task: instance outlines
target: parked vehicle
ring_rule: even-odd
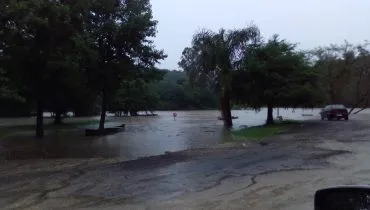
[[[348,112],[347,108],[343,105],[335,104],[331,105],[329,105],[322,109],[320,113],[321,117],[321,120],[324,120],[325,118],[329,120],[336,119],[338,120],[343,119],[348,120]]]

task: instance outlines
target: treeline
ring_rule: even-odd
[[[328,103],[343,103],[352,108],[359,107],[363,109],[369,107],[370,83],[369,53],[368,44],[353,45],[346,42],[342,45],[332,45],[304,52],[297,49],[297,45],[280,38],[276,35],[268,39],[262,38],[258,27],[253,25],[242,29],[213,31],[205,30],[195,34],[190,47],[184,49],[179,65],[183,72],[162,70],[155,68],[156,64],[166,57],[164,51],[156,49],[152,39],[156,34],[157,22],[153,18],[149,0],[83,0],[77,1],[55,0],[3,0],[0,5],[0,116],[36,116],[36,136],[43,137],[43,112],[52,112],[56,124],[62,123],[63,114],[71,111],[77,116],[86,116],[100,114],[99,130],[103,130],[107,112],[137,115],[138,111],[204,109],[220,108],[227,127],[232,126],[231,111],[232,104],[256,108],[268,107],[267,123],[273,123],[273,107],[316,107]]]
[[[181,71],[161,69],[156,72],[159,78],[155,81],[145,82],[140,78],[136,78],[130,81],[123,81],[121,88],[117,90],[117,93],[113,102],[108,105],[108,112],[125,114],[135,116],[140,111],[145,111],[152,112],[156,110],[190,110],[219,109],[219,102],[217,94],[211,89],[197,85],[190,84],[187,74]],[[19,100],[16,98],[0,98],[0,117],[28,117],[33,115],[35,110],[34,106],[31,100]],[[65,116],[68,112],[73,112],[74,116],[80,117],[87,116],[93,116],[99,114],[100,110],[100,100],[99,96],[87,95],[84,100],[74,99],[75,106],[64,106],[61,117]],[[45,109],[45,112],[52,112],[54,115],[54,109]]]
[[[356,107],[361,109],[354,113],[357,113],[369,107],[370,103],[370,54],[369,43],[365,41],[365,42],[358,44],[352,44],[346,41],[342,44],[331,45],[324,47],[320,47],[309,52],[308,53],[311,63],[313,64],[319,75],[319,81],[325,103],[338,103],[345,104],[346,106],[351,108],[350,111],[352,113]]]
[[[232,127],[231,108],[232,103],[247,107],[251,107],[257,110],[263,107],[267,107],[267,124],[274,124],[273,113],[273,107],[319,107],[325,104],[344,104],[351,107],[351,113],[354,108],[362,107],[361,111],[369,106],[370,98],[370,64],[368,44],[352,45],[347,42],[343,45],[331,45],[327,47],[322,47],[309,51],[302,51],[297,49],[297,45],[280,38],[277,34],[268,39],[262,37],[257,26],[253,25],[248,27],[229,31],[222,29],[217,32],[206,30],[200,31],[194,35],[191,46],[184,49],[179,65],[188,75],[191,81],[197,84],[203,84],[219,92],[220,106],[225,126]]]
[[[147,111],[152,112],[156,110],[191,110],[214,109],[219,109],[219,100],[217,94],[213,89],[197,84],[192,84],[189,80],[189,78],[186,72],[174,70],[161,69],[156,72],[157,76],[157,80],[153,80],[146,82],[143,80],[137,79],[125,82],[123,86],[119,89],[115,99],[115,103],[110,106],[108,110],[113,113],[123,112],[121,114],[129,114],[132,116],[136,116],[138,111]]]
[[[189,83],[189,79],[185,72],[179,71],[173,71],[163,70],[166,72],[163,79],[159,82],[150,85],[150,89],[154,91],[158,95],[158,100],[155,109],[158,110],[183,110],[206,109],[218,109],[218,98],[216,93],[212,90],[208,88],[197,85],[193,85]]]
[[[62,0],[3,0],[0,5],[0,96],[2,96],[2,111],[13,107],[13,115],[22,115],[34,111],[36,116],[36,136],[41,138],[44,134],[43,123],[43,112],[48,111],[55,113],[55,123],[61,123],[63,112],[72,111],[79,116],[99,111],[101,117],[98,129],[103,130],[106,112],[117,103],[117,96],[127,94],[123,91],[137,88],[145,88],[145,84],[161,79],[162,73],[155,68],[155,64],[166,57],[163,51],[155,48],[152,38],[156,35],[156,29],[157,21],[153,20],[151,6],[148,0],[93,0],[70,1]]]

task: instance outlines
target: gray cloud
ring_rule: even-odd
[[[280,35],[280,37],[299,44],[299,48],[308,49],[332,43],[341,43],[345,40],[357,43],[370,38],[370,1],[365,0],[278,0],[209,0],[151,0],[153,10],[154,18],[159,21],[158,28],[158,32],[155,42],[158,48],[164,49],[169,57],[158,66],[162,68],[176,69],[183,49],[190,44],[193,34],[197,31],[203,28],[211,29],[216,31],[220,28],[230,29],[243,27],[248,25],[252,22],[258,25],[264,37],[269,37],[276,33]]]

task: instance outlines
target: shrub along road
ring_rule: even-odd
[[[264,144],[252,142],[243,147],[204,149],[180,152],[128,162],[117,162],[112,159],[10,161],[0,166],[0,205],[6,208],[40,209],[60,208],[77,209],[81,208],[112,209],[136,208],[157,209],[189,208],[210,209],[218,208],[224,209],[311,209],[314,189],[336,184],[365,184],[370,182],[370,164],[368,164],[370,144],[370,124],[368,115],[364,114],[352,117],[349,121],[319,121],[309,122],[292,132],[269,137],[263,140]]]

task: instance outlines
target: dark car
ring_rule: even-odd
[[[345,106],[343,105],[338,105],[334,104],[336,105],[329,105],[322,109],[320,113],[321,117],[322,121],[323,120],[326,118],[329,120],[336,119],[338,120],[343,119],[348,120],[348,112]]]

